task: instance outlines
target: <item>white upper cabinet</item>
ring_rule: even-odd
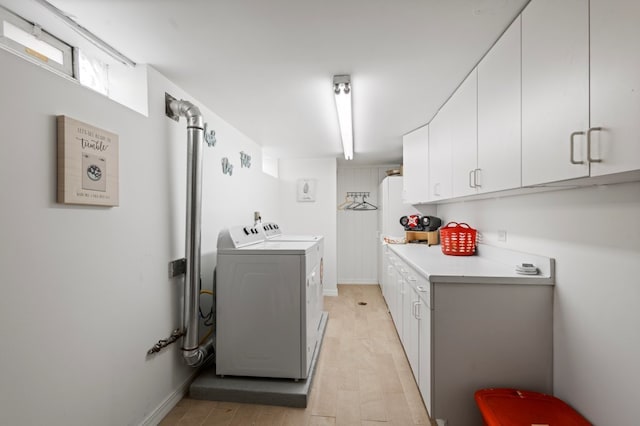
[[[526,186],[587,176],[589,172],[585,134],[589,126],[589,0],[533,0],[522,13],[522,184]],[[574,147],[571,151],[572,139]]]
[[[464,195],[475,194],[475,188],[469,187],[469,173],[477,168],[477,74],[475,68],[458,88],[430,123],[429,132],[429,201],[436,201]]]
[[[424,126],[411,132],[403,137],[403,186],[402,199],[404,203],[411,204],[419,204],[428,201],[428,191],[429,169],[428,165],[429,149],[429,131],[428,126]]]
[[[472,177],[479,193],[517,188],[521,186],[521,20],[519,16],[512,24],[478,65],[478,140],[477,157],[478,169]]]
[[[451,128],[452,158],[452,193],[454,197],[476,194],[477,179],[477,69],[474,69],[458,88],[449,101],[449,124]]]
[[[405,141],[406,199],[414,203],[439,201],[452,198],[519,188],[565,182],[581,178],[618,174],[608,181],[623,181],[636,178],[640,167],[640,13],[640,2],[624,0],[532,0],[445,104],[429,124],[426,144],[428,167],[420,166],[426,155],[412,147],[419,135],[408,135]],[[603,181],[596,179],[580,179],[575,182],[588,184]]]
[[[435,201],[450,198],[452,193],[452,147],[451,132],[453,127],[449,112],[450,107],[449,102],[442,107],[438,113],[432,120],[429,125],[429,193],[428,191],[429,201]]]
[[[590,12],[591,50],[591,160],[591,175],[594,176],[640,169],[640,2],[625,0],[591,0]]]

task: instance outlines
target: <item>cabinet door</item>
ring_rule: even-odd
[[[385,299],[394,324],[396,323],[395,312],[395,306],[397,282],[396,271],[394,264],[394,259],[392,255],[388,253],[387,274],[387,280],[385,284],[386,290]]]
[[[455,197],[476,194],[476,187],[471,178],[477,170],[477,69],[474,69],[459,87],[448,102],[450,114],[449,120],[452,148],[452,195]]]
[[[640,169],[640,24],[640,2],[623,0],[591,0],[590,20],[591,24],[591,127],[602,127],[602,131],[592,132],[591,157],[602,162],[591,162],[591,175],[593,176]]]
[[[451,128],[449,121],[448,104],[447,102],[429,124],[429,201],[434,201],[451,198],[452,161]]]
[[[387,248],[385,244],[379,241],[378,244],[379,262],[378,266],[379,270],[378,275],[378,282],[384,299],[386,300],[386,292],[387,272],[387,268],[388,262],[387,258],[386,253]]]
[[[402,275],[398,269],[396,269],[396,283],[394,299],[393,304],[393,310],[394,314],[393,318],[395,321],[396,326],[396,330],[401,341],[402,339],[402,327],[403,323],[402,312],[402,293],[404,292]]]
[[[571,135],[575,132],[586,132],[589,122],[589,65],[588,0],[533,0],[521,14],[522,22],[522,182],[525,186],[588,176],[589,168],[586,156],[586,136],[575,135],[575,148],[571,153],[570,144]],[[582,164],[572,164],[571,159]]]
[[[407,323],[405,323],[405,333],[406,337],[405,350],[416,384],[419,380],[419,322],[417,310],[417,306],[419,299],[417,294],[414,289],[409,286],[407,294],[409,300],[408,307],[410,311],[409,314],[409,319]]]
[[[419,347],[418,351],[419,355],[419,378],[418,383],[421,394],[429,415],[433,415],[432,406],[432,376],[431,371],[432,367],[431,356],[431,311],[429,307],[429,296],[427,293],[419,302],[417,311],[419,315]]]
[[[404,136],[403,139],[403,186],[402,199],[404,203],[413,204],[418,204],[428,201],[428,149],[429,143],[428,130],[428,126],[424,126]]]
[[[481,193],[517,188],[521,186],[521,46],[520,17],[518,17],[478,65],[478,153],[477,190]]]

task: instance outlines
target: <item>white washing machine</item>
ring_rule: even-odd
[[[219,232],[216,279],[216,374],[221,375],[301,379],[307,378],[318,341],[321,312],[315,312],[318,305],[317,296],[320,285],[320,247],[317,241],[304,241],[290,242],[266,240],[263,233],[254,227],[233,227]]]

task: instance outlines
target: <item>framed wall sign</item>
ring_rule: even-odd
[[[297,179],[297,202],[315,202],[316,194],[316,179]]]
[[[67,204],[72,204],[106,206],[119,206],[119,173],[118,135],[62,115],[57,117],[57,202]]]

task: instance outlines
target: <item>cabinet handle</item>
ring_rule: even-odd
[[[581,131],[577,131],[572,133],[571,132],[570,141],[570,160],[571,164],[584,164],[584,161],[576,161],[574,158],[574,146],[575,142],[574,140],[576,135],[583,135],[586,133]]]
[[[597,163],[602,162],[602,159],[595,159],[591,157],[591,133],[594,131],[603,131],[602,127],[591,127],[587,132],[587,158],[590,163],[594,162]]]
[[[468,175],[469,183],[469,187],[471,188],[475,188],[474,182],[473,184],[472,182],[472,175],[474,175],[473,181],[475,181],[475,170],[473,169],[469,171],[469,177]]]
[[[420,292],[428,292],[428,290],[423,286],[417,286],[416,289]]]
[[[414,315],[416,319],[421,320],[422,318],[419,314],[419,307],[421,303],[420,301],[416,301],[414,307]]]
[[[473,170],[474,178],[474,188],[481,188],[482,186],[479,178],[478,177],[481,171],[481,169],[479,168]]]
[[[417,278],[413,276],[409,276],[408,275],[407,280],[411,282],[416,282],[417,280]]]

